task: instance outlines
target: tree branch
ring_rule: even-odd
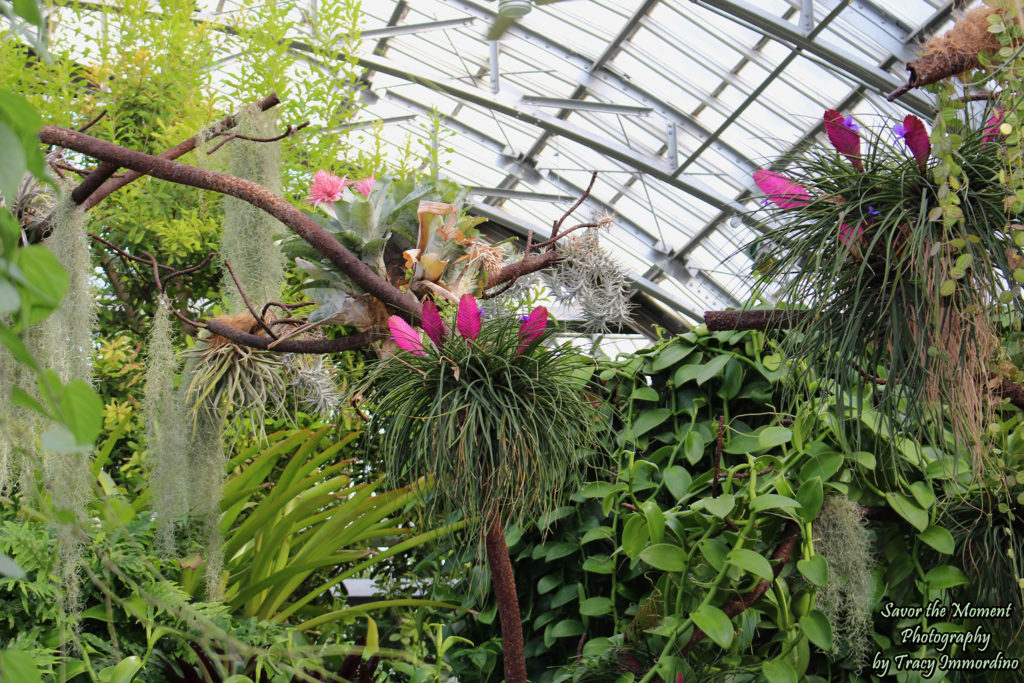
[[[72,130],[47,125],[38,132],[41,142],[74,150],[100,160],[115,163],[138,173],[173,182],[232,196],[252,204],[278,219],[306,241],[364,290],[392,309],[409,313],[416,320],[420,316],[420,305],[416,300],[403,293],[377,274],[310,217],[297,209],[285,200],[256,183],[227,174],[194,167],[128,149]]]
[[[807,315],[807,311],[799,311],[780,309],[774,310],[741,310],[705,311],[705,321],[710,331],[753,330],[787,329]]]
[[[541,270],[552,265],[561,257],[557,251],[548,251],[505,266],[499,272],[495,277],[489,280],[486,288],[489,289],[517,279],[527,274]]]
[[[290,339],[282,340],[274,346],[274,350],[283,352],[300,353],[332,353],[359,348],[384,337],[383,332],[377,332],[369,331],[335,339],[320,339],[308,340]],[[206,324],[207,329],[212,333],[217,334],[239,344],[250,347],[265,349],[275,341],[271,338],[250,334],[216,319],[211,319]]]

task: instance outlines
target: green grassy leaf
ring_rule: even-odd
[[[827,561],[822,555],[814,555],[807,559],[802,559],[797,561],[797,568],[800,574],[810,583],[818,587],[825,587],[828,582],[828,566]]]
[[[639,554],[639,558],[650,566],[663,571],[674,572],[679,572],[686,568],[686,555],[681,547],[671,544],[662,543],[649,546]]]
[[[768,581],[773,581],[774,575],[770,563],[764,556],[750,549],[736,548],[729,553],[728,558],[729,563]]]
[[[831,651],[833,644],[833,635],[831,626],[826,616],[820,611],[815,609],[810,611],[808,614],[800,618],[799,623],[801,629],[807,637],[810,642],[822,650],[827,651]]]
[[[612,608],[612,600],[607,597],[593,597],[583,601],[580,605],[579,610],[581,615],[588,616],[597,616],[609,613]]]
[[[961,585],[969,584],[969,580],[962,570],[957,567],[950,565],[940,565],[931,569],[925,574],[924,579],[929,585],[930,589],[946,589]]]
[[[929,526],[929,518],[927,512],[902,494],[895,492],[885,493],[885,497],[890,506],[903,518],[920,531],[924,531]]]
[[[952,534],[945,528],[936,525],[932,525],[917,535],[919,539],[939,552],[948,555],[953,555],[955,548],[955,543]]]
[[[798,679],[797,673],[793,666],[788,660],[780,658],[773,660],[764,660],[762,663],[762,674],[769,683],[797,683]]]

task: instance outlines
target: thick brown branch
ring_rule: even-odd
[[[360,348],[384,337],[383,333],[365,332],[336,339],[327,339],[305,340],[291,339],[283,340],[276,344],[274,350],[283,352],[300,353],[331,353]],[[268,337],[259,336],[250,334],[216,319],[211,319],[206,325],[207,329],[212,333],[222,336],[238,344],[255,348],[266,349],[274,340]]]
[[[1002,396],[1010,399],[1011,404],[1020,409],[1024,410],[1024,385],[1015,383],[1003,377],[999,390]]]
[[[505,266],[499,272],[496,276],[488,281],[487,290],[517,279],[527,274],[541,270],[554,264],[561,257],[557,251],[548,251]]]
[[[776,578],[790,558],[792,554],[799,536],[799,526],[794,522],[789,520],[783,531],[782,539],[771,556],[770,561],[774,563],[773,574]],[[768,590],[772,582],[762,579],[752,590],[745,594],[738,596],[721,609],[730,619],[741,613],[752,605]],[[682,650],[684,656],[689,653],[696,644],[707,635],[700,629],[696,627],[690,640]]]
[[[806,311],[774,310],[728,310],[724,311],[705,311],[705,321],[710,331],[752,330],[788,329],[806,315]]]
[[[561,227],[565,220],[576,211],[590,195],[598,175],[598,171],[593,171],[592,176],[588,185],[578,200],[563,214],[561,218],[554,222],[551,237],[549,241],[554,241]]]
[[[114,192],[137,179],[147,173],[132,170],[121,177],[104,182],[82,200],[81,205],[84,210],[88,210]],[[159,158],[174,160],[195,149],[198,136],[194,136],[159,154]],[[201,135],[207,136],[235,126],[237,122],[237,114],[233,114],[208,127]],[[256,102],[256,106],[263,112],[279,104],[280,100],[276,94],[272,94]]]
[[[365,291],[378,299],[390,308],[407,312],[418,319],[421,310],[418,302],[400,291],[377,274],[311,218],[294,207],[284,199],[255,183],[223,173],[194,167],[128,149],[72,130],[46,125],[40,130],[39,137],[42,142],[74,150],[104,161],[109,161],[142,174],[169,181],[232,196],[245,201],[275,217],[304,239]]]

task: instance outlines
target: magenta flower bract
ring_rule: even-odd
[[[410,325],[405,320],[395,315],[391,315],[388,320],[388,325],[391,332],[392,338],[401,349],[409,351],[415,355],[422,356],[426,355],[419,333]]]
[[[840,242],[854,250],[862,240],[865,230],[865,224],[861,223],[855,228],[851,228],[849,224],[843,222],[838,238]],[[851,244],[856,240],[857,244]]]
[[[481,325],[481,313],[478,305],[473,296],[469,294],[464,294],[460,300],[456,320],[456,326],[461,335],[468,340],[475,340],[480,333]]]
[[[422,307],[422,326],[429,337],[437,347],[441,346],[446,333],[444,324],[439,314],[436,304],[431,300],[427,300]]]
[[[830,141],[837,151],[847,157],[858,171],[863,172],[863,165],[860,152],[860,138],[856,131],[855,125],[850,117],[843,117],[837,110],[829,109],[824,112],[825,130]]]
[[[759,169],[753,173],[753,179],[759,188],[767,195],[768,199],[781,208],[785,209],[802,207],[808,204],[812,198],[805,188],[782,175],[770,170]]]
[[[521,354],[545,331],[548,321],[548,312],[545,306],[536,306],[525,319],[522,324],[519,331],[520,344],[517,349],[516,356]]]
[[[983,143],[994,141],[1000,133],[1000,129],[1002,122],[1004,113],[1001,109],[987,121],[983,130],[984,135],[982,139]]]
[[[927,161],[931,151],[929,135],[923,123],[915,115],[907,115],[904,119],[901,126],[903,138],[917,162],[919,168],[923,174],[926,169]]]
[[[376,182],[375,178],[372,175],[368,177],[353,183],[353,190],[361,194],[365,197],[368,197]]]
[[[314,173],[309,196],[306,201],[316,206],[325,203],[332,203],[340,200],[347,185],[353,183],[346,178],[337,176],[325,170],[319,170]]]

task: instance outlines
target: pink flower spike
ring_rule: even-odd
[[[353,190],[361,194],[365,197],[368,197],[376,182],[375,178],[372,175],[368,177],[353,183]]]
[[[915,115],[907,115],[903,121],[904,139],[906,143],[917,162],[920,170],[924,174],[931,149],[929,135],[923,123]]]
[[[439,314],[436,304],[431,300],[427,300],[422,307],[422,326],[430,338],[433,342],[435,346],[440,347],[445,336],[445,329],[444,324]]]
[[[456,321],[456,326],[461,335],[468,340],[475,340],[479,334],[481,327],[481,313],[477,303],[471,294],[466,294],[461,297],[459,304]]]
[[[536,306],[525,319],[522,324],[519,331],[520,344],[517,349],[516,356],[522,353],[545,331],[548,321],[548,312],[545,306]]]
[[[860,137],[842,115],[837,110],[827,109],[824,115],[825,130],[830,141],[837,151],[847,157],[858,171],[864,172],[860,151]]]
[[[332,203],[338,201],[342,198],[345,187],[352,182],[343,177],[339,177],[325,170],[317,170],[314,175],[309,197],[305,200],[315,206],[325,203]]]
[[[409,351],[415,355],[422,356],[426,356],[419,333],[404,320],[394,314],[388,318],[388,325],[391,332],[392,338],[401,349]]]
[[[994,141],[1000,133],[1000,127],[1002,123],[1004,111],[1001,109],[987,121],[983,130],[984,134],[982,139],[983,143]]]
[[[859,254],[865,231],[865,224],[861,223],[855,229],[850,227],[848,223],[843,223],[838,238],[840,243],[847,247],[855,254]]]
[[[753,179],[757,185],[767,196],[774,203],[781,208],[786,209],[802,207],[808,204],[812,198],[805,188],[780,174],[769,170],[759,169],[753,173]]]

